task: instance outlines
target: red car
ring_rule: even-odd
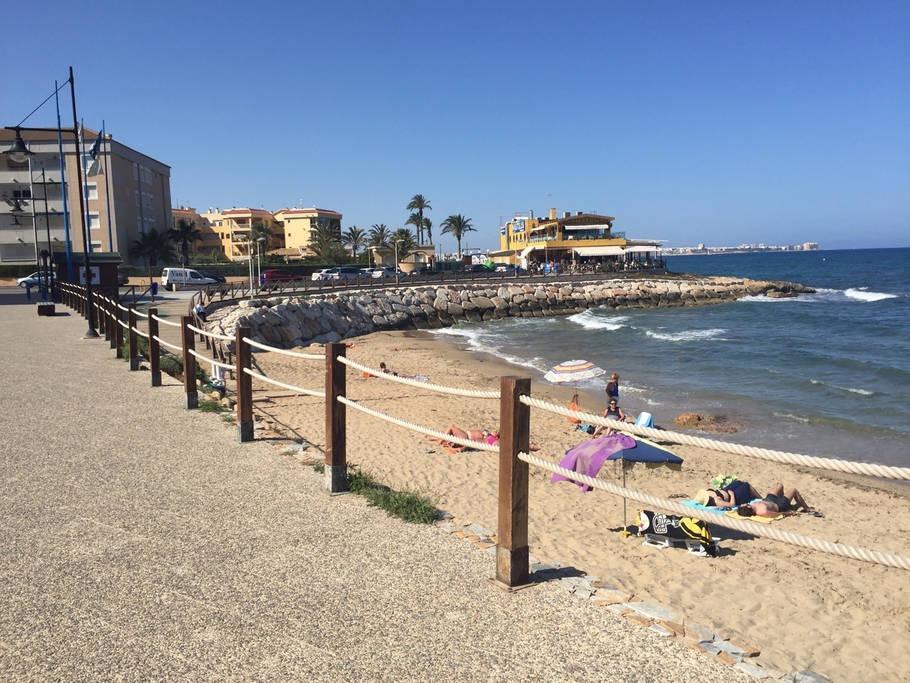
[[[275,269],[269,269],[262,271],[262,276],[264,283],[270,283],[291,281],[305,279],[301,274]]]

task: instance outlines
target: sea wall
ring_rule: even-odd
[[[423,286],[394,286],[379,290],[360,290],[306,297],[296,296],[248,300],[212,312],[207,329],[232,336],[237,325],[250,326],[254,340],[283,348],[336,341],[381,330],[400,329],[429,329],[449,326],[461,321],[479,322],[509,317],[538,317],[573,314],[592,307],[607,306],[616,309],[693,306],[716,304],[751,296],[787,297],[814,290],[796,283],[775,281],[761,281],[728,277],[683,278],[675,279],[663,277],[651,279],[621,279],[584,282],[508,283],[467,283],[443,287]]]

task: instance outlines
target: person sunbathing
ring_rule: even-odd
[[[595,426],[588,423],[583,422],[579,419],[572,417],[566,417],[568,423],[576,430],[581,431],[587,434],[593,434],[595,431]],[[567,407],[569,410],[577,412],[583,412],[583,410],[579,404],[579,393],[574,393]]]
[[[811,512],[810,508],[797,489],[793,488],[785,491],[783,484],[779,483],[772,487],[762,500],[741,505],[737,509],[738,514],[745,517],[754,516],[769,517],[773,518],[779,515],[792,515],[801,510]]]
[[[465,430],[455,425],[450,425],[444,433],[457,438],[486,444],[496,446],[499,442],[499,432],[489,430],[482,428]],[[458,453],[464,451],[467,447],[463,445],[433,437],[428,437],[432,441],[441,445],[451,454]]]
[[[750,483],[734,479],[734,480],[722,488],[718,489],[709,488],[698,492],[694,497],[695,501],[706,507],[735,507],[761,497]]]

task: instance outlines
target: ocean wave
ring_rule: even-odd
[[[868,288],[864,287],[858,288],[849,288],[843,291],[844,295],[852,299],[867,302],[874,302],[898,297],[898,295],[872,291],[868,291]]]
[[[539,357],[535,357],[531,359],[523,358],[507,353],[497,346],[494,341],[479,328],[470,328],[455,326],[431,330],[434,334],[457,337],[464,341],[468,349],[475,352],[490,354],[513,365],[536,370],[545,373],[549,368],[544,359]]]
[[[625,326],[622,323],[628,320],[628,316],[617,315],[615,316],[602,316],[598,315],[587,309],[586,311],[569,316],[568,320],[586,329],[595,330],[604,330],[615,331]]]
[[[810,418],[802,416],[786,413],[772,412],[773,416],[783,419],[786,419],[802,423],[810,423]]]
[[[874,391],[858,388],[844,387],[827,383],[823,381],[814,379],[809,379],[810,383],[814,385],[819,385],[829,387],[841,391],[853,393],[865,396],[871,396],[876,395]]]
[[[702,341],[712,340],[719,341],[724,341],[728,339],[721,336],[728,331],[722,328],[710,328],[712,329],[694,330],[686,330],[678,332],[660,332],[652,330],[645,330],[646,335],[659,340],[675,342]]]
[[[746,302],[775,303],[790,302],[812,303],[825,302],[841,302],[850,301],[867,303],[880,301],[899,297],[900,295],[882,292],[868,291],[868,287],[859,287],[857,288],[848,288],[843,290],[828,288],[816,288],[815,293],[806,293],[800,294],[795,297],[774,298],[763,295],[742,297],[739,301]]]

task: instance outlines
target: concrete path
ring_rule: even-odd
[[[399,523],[355,496],[329,497],[321,488],[321,476],[266,443],[237,444],[234,432],[215,415],[184,411],[178,383],[152,390],[147,372],[129,373],[103,342],[81,340],[85,324],[77,315],[38,318],[31,306],[0,305],[0,409],[4,425],[0,447],[0,680],[219,679],[453,679],[736,680],[738,674],[698,653],[571,596],[551,583],[507,596],[488,585],[493,559],[436,528]]]

